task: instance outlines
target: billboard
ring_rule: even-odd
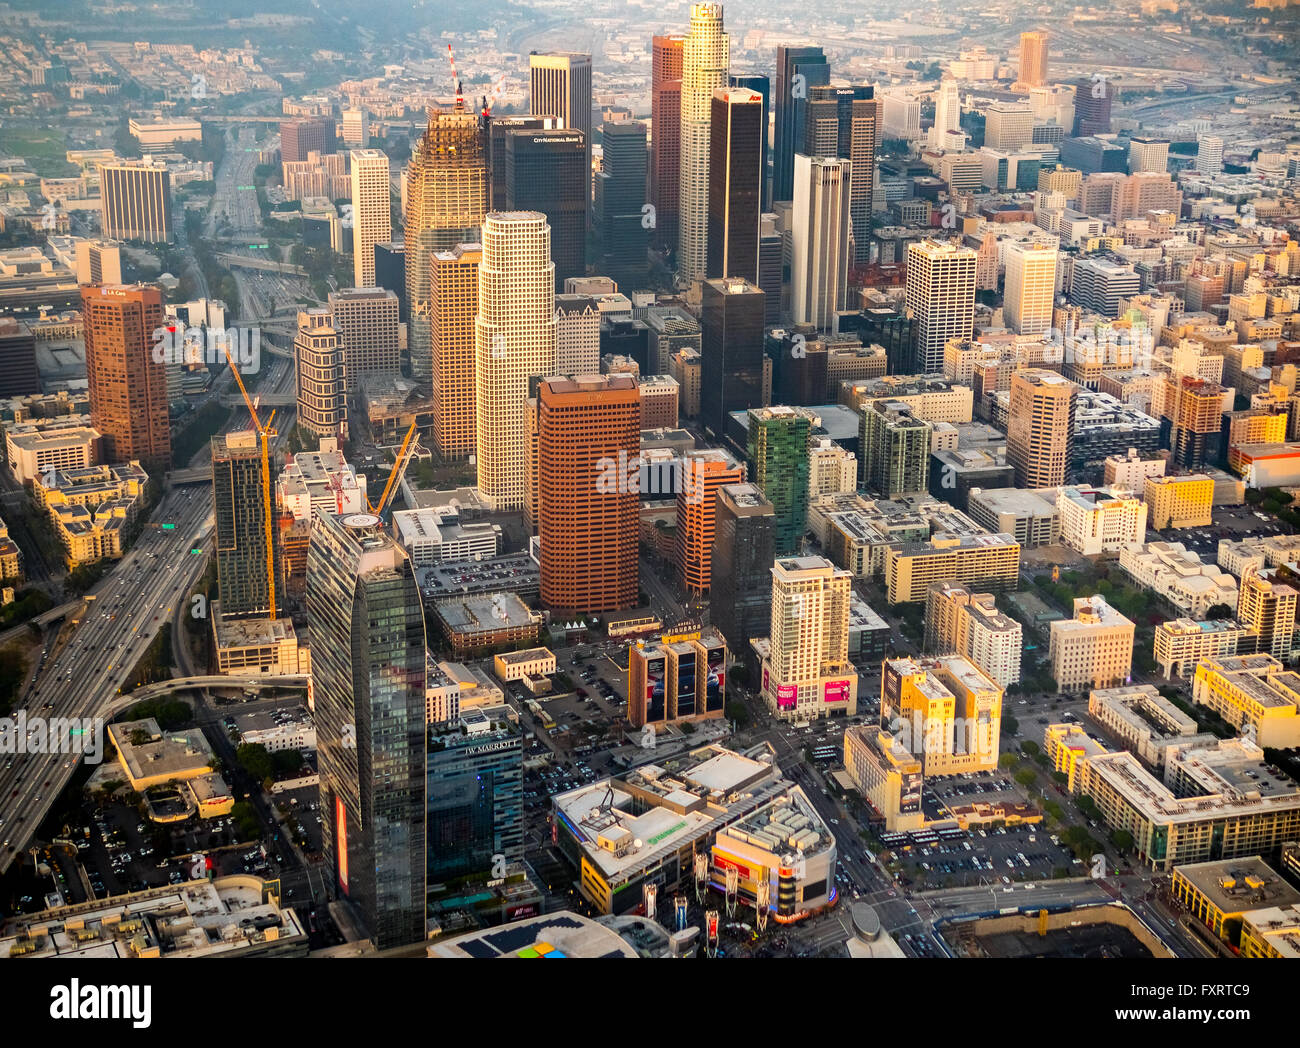
[[[825,703],[847,702],[850,697],[850,690],[851,682],[847,680],[826,681],[823,686],[823,699]]]
[[[677,672],[676,717],[693,716],[697,711],[697,655],[694,651],[679,654],[677,661]]]
[[[662,722],[666,719],[665,657],[661,654],[646,659],[646,721],[651,722]]]
[[[725,647],[710,647],[707,653],[707,670],[705,708],[706,712],[722,711],[725,707]]]
[[[339,882],[342,890],[345,895],[349,894],[348,871],[348,848],[346,818],[346,811],[341,797],[336,795],[335,802],[336,834],[336,848]]]
[[[798,693],[798,686],[794,684],[777,685],[777,705],[779,709],[792,709],[797,705]]]

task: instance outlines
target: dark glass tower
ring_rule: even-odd
[[[768,633],[771,611],[771,569],[775,559],[774,544],[775,509],[755,484],[743,483],[726,485],[719,489],[715,517],[715,538],[711,561],[710,607],[713,625],[720,629],[734,653],[745,652],[750,638]]]
[[[214,437],[211,442],[217,575],[220,591],[220,609],[223,617],[238,618],[257,616],[275,617],[280,599],[272,599],[267,570],[267,549],[269,540],[276,594],[283,594],[283,579],[280,551],[274,539],[274,520],[268,529],[259,437],[252,430]]]
[[[768,139],[768,134],[770,123],[771,79],[765,74],[732,74],[729,78],[729,85],[733,87],[746,88],[759,94],[762,99],[762,110],[760,132],[762,155],[761,171],[762,205],[764,211],[771,211],[771,151]]]
[[[762,163],[763,151],[761,131],[762,97],[756,92],[743,88],[723,88],[714,92],[711,103],[707,257],[707,278],[738,277],[756,284],[759,270],[759,225],[762,197]]]
[[[645,203],[648,156],[645,125],[638,121],[610,122],[603,125],[603,170],[596,178],[596,214],[603,253],[602,272],[622,286],[633,288],[644,286],[647,270],[647,251],[649,233],[642,208]]]
[[[307,573],[307,606],[313,645],[313,675],[324,855],[341,895],[351,900],[378,950],[416,943],[425,939],[426,871],[426,633],[421,596],[410,561],[376,516],[359,514],[342,518],[320,513],[314,517]]]
[[[585,275],[586,206],[590,195],[590,173],[584,136],[579,130],[551,130],[516,130],[506,135],[506,210],[539,212],[546,215],[550,228],[551,259],[555,265],[555,288],[561,291],[566,278]]]
[[[806,107],[811,87],[828,84],[830,77],[829,63],[820,47],[795,47],[779,46],[777,50],[777,76],[773,88],[775,115],[772,199],[779,201],[793,200],[793,155],[802,148]]]
[[[719,441],[726,432],[727,415],[731,412],[761,406],[763,390],[763,329],[766,296],[758,287],[742,278],[705,280],[703,284],[701,350],[701,418]]]
[[[870,225],[873,206],[873,188],[881,104],[875,99],[872,85],[836,85],[810,87],[805,113],[803,146],[799,151],[806,155],[838,157],[852,162],[850,185],[850,211],[854,241],[853,261],[864,264],[870,259]]]

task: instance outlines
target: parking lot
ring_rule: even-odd
[[[914,890],[928,890],[996,883],[1029,882],[1065,876],[1078,876],[1081,866],[1065,846],[1047,830],[1034,826],[975,828],[964,834],[932,843],[903,845],[893,850]]]

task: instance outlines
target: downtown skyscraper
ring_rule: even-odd
[[[849,193],[853,251],[850,258],[854,263],[865,264],[870,261],[870,232],[875,174],[875,159],[881,116],[881,106],[871,85],[837,84],[810,88],[806,107],[803,148],[799,151],[811,157],[835,157],[852,162],[852,174]]]
[[[815,86],[828,84],[830,79],[829,63],[820,47],[800,47],[778,46],[777,51],[777,70],[773,88],[775,120],[772,200],[777,201],[793,200],[794,154],[802,150],[804,141],[804,122],[810,89]]]
[[[317,513],[313,518],[307,573],[307,609],[313,644],[312,672],[317,740],[323,854],[338,891],[353,903],[377,949],[383,950],[424,941],[427,873],[426,832],[426,690],[427,644],[422,599],[410,560],[376,515]]]
[[[433,383],[433,358],[431,327],[431,254],[453,250],[457,244],[476,242],[489,204],[487,144],[479,115],[467,111],[462,100],[451,110],[430,109],[428,127],[414,146],[407,171],[405,218],[406,290],[409,318],[408,342],[413,378],[425,386]]]
[[[475,407],[477,482],[482,495],[497,511],[523,508],[528,481],[519,459],[528,435],[525,414],[530,378],[551,375],[555,369],[557,325],[554,301],[554,266],[550,253],[550,228],[544,215],[537,212],[501,212],[485,216],[479,272],[478,314],[475,320]]]
[[[834,329],[836,313],[846,308],[851,234],[851,187],[856,178],[856,170],[852,162],[839,158],[796,154],[794,192],[792,211],[791,313],[795,325],[810,324],[827,331]]]
[[[759,239],[763,172],[762,95],[744,88],[719,88],[713,94],[710,136],[707,265],[707,278],[740,277],[754,284],[758,281]]]
[[[691,6],[690,30],[683,44],[681,103],[681,129],[679,215],[678,281],[685,287],[705,276],[708,259],[707,250],[712,102],[714,90],[727,87],[729,71],[729,39],[723,28],[723,5],[714,3],[698,3]]]
[[[565,279],[585,275],[586,222],[589,209],[591,177],[585,136],[576,129],[514,131],[505,137],[506,211],[536,211],[545,215],[550,229],[551,258],[555,267],[554,278],[557,292],[563,289]],[[641,189],[644,194],[644,174]]]
[[[592,164],[592,55],[567,52],[532,52],[529,56],[530,82],[530,112],[535,117],[555,117],[563,122],[563,128],[582,132],[585,152],[584,228],[590,225],[591,172]]]
[[[136,460],[151,474],[171,469],[171,436],[168,409],[166,362],[154,349],[164,322],[161,290],[151,284],[87,286],[81,290],[87,382],[92,424],[102,437],[102,456],[107,463],[118,463]]]
[[[652,242],[658,247],[676,250],[678,245],[678,218],[680,183],[682,61],[684,37],[680,35],[653,36],[652,45],[651,122],[652,132],[650,171],[650,203],[653,208]]]
[[[390,165],[387,155],[377,149],[357,149],[352,151],[350,159],[352,192],[351,213],[354,280],[354,287],[367,288],[375,286],[375,245],[390,242],[392,238]]]
[[[958,244],[933,240],[926,240],[909,244],[906,265],[906,307],[916,321],[916,349],[915,370],[920,373],[942,372],[945,345],[953,339],[969,339],[973,329],[977,255],[973,249]]]
[[[268,519],[268,512],[275,513],[266,496],[259,439],[252,429],[215,436],[211,441],[216,569],[220,593],[220,613],[223,617],[242,618],[256,616],[276,618],[280,602],[276,595],[284,592],[280,547],[274,536],[275,521]]]

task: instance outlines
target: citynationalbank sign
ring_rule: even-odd
[[[533,144],[568,144],[581,143],[583,140],[581,135],[574,135],[563,138],[549,137],[534,137]]]
[[[652,845],[656,844],[687,826],[687,822],[683,820],[654,836],[648,839],[647,844]]]

